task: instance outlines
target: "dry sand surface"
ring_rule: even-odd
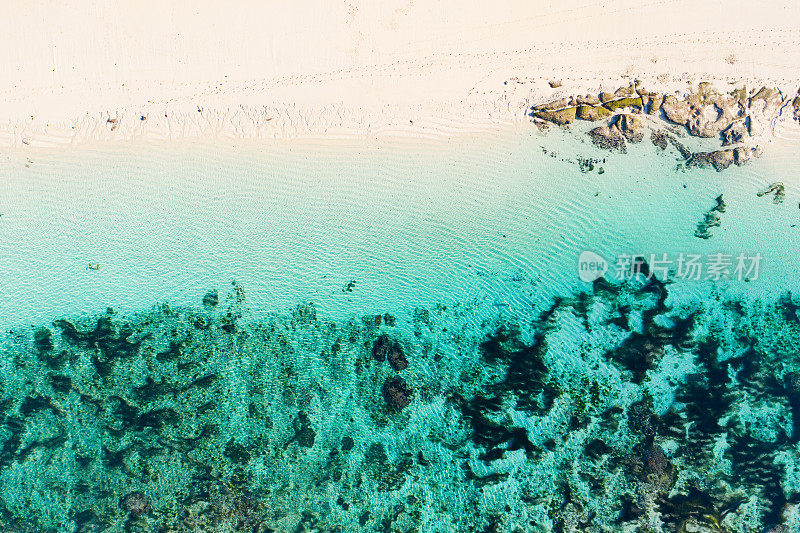
[[[93,141],[143,139],[153,141],[203,137],[254,138],[382,136],[401,135],[428,138],[522,122],[529,103],[578,91],[614,88],[637,77],[649,88],[680,91],[689,82],[769,82],[790,89],[800,84],[800,2],[775,0],[758,2],[737,0],[502,1],[485,3],[429,0],[258,2],[160,1],[68,2],[7,0],[0,18],[0,77],[0,147],[25,147],[84,144]],[[551,89],[548,81],[561,80],[563,87]]]

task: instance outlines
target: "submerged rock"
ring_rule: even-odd
[[[718,172],[727,168],[735,162],[734,150],[729,149],[725,150],[720,150],[709,152],[702,152],[694,153],[686,162],[686,167],[698,167],[703,168],[711,166]]]
[[[41,355],[53,349],[52,333],[50,329],[46,327],[39,327],[34,333],[34,344],[37,350]]]
[[[400,372],[409,366],[401,345],[396,340],[392,340],[388,335],[382,334],[377,338],[373,344],[373,348],[372,353],[375,360],[381,362],[388,360],[393,369]]]
[[[704,219],[698,225],[695,232],[695,236],[699,238],[706,239],[711,237],[710,229],[713,227],[717,227],[721,225],[720,213],[724,213],[726,209],[726,205],[723,199],[723,195],[719,195],[715,200],[717,204],[705,214]]]
[[[616,125],[615,123],[610,126],[600,126],[592,129],[589,133],[593,143],[603,149],[616,150],[626,153],[626,147],[625,138],[622,133]]]
[[[384,398],[391,408],[398,411],[402,410],[411,403],[413,392],[404,380],[398,376],[386,380],[382,388],[382,393]]]
[[[659,492],[665,492],[669,490],[673,483],[675,478],[675,468],[671,461],[669,460],[660,446],[655,444],[650,444],[645,446],[641,456],[642,464],[642,469],[641,474],[644,481]]]
[[[202,305],[208,309],[212,309],[218,305],[219,301],[219,296],[218,291],[215,289],[206,293],[202,300]]]
[[[373,344],[372,353],[373,357],[376,361],[381,362],[385,361],[388,353],[391,347],[392,342],[390,338],[387,334],[382,334],[375,340]]]
[[[401,346],[396,340],[392,345],[392,346],[387,356],[387,358],[390,364],[395,371],[400,371],[406,369],[408,366],[408,362]]]
[[[757,196],[760,197],[770,194],[774,194],[773,202],[776,204],[779,204],[783,202],[785,198],[785,187],[783,183],[779,182],[775,182],[768,187],[764,190],[757,193]]]
[[[316,439],[316,433],[311,424],[311,422],[306,412],[300,411],[297,418],[293,423],[295,434],[295,439],[299,446],[307,448],[313,447]]]
[[[655,146],[660,150],[666,150],[669,142],[668,136],[665,132],[653,130],[651,132],[650,139],[654,146]]]

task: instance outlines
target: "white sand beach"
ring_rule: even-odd
[[[578,1],[508,1],[469,6],[455,1],[310,2],[86,2],[79,6],[53,1],[32,4],[14,0],[5,3],[0,29],[4,44],[0,49],[0,147],[83,145],[92,141],[173,140],[192,138],[272,139],[311,136],[332,139],[352,137],[446,138],[459,132],[500,127],[523,120],[526,106],[554,97],[618,87],[638,78],[649,88],[664,91],[685,89],[688,82],[773,84],[793,95],[800,79],[800,3],[788,1]],[[553,89],[547,83],[558,80],[563,86]]]

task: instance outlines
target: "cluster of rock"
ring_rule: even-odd
[[[381,334],[373,343],[372,353],[373,357],[376,361],[381,362],[388,360],[390,365],[395,371],[400,372],[408,367],[408,363],[401,345],[398,341],[392,339],[386,334]],[[382,388],[382,393],[388,405],[399,412],[411,403],[413,392],[403,379],[399,375],[386,380]]]
[[[577,120],[606,123],[590,130],[589,135],[594,143],[604,149],[626,152],[627,143],[637,143],[643,140],[646,128],[645,114],[683,127],[690,135],[702,138],[719,138],[723,149],[706,152],[693,153],[683,147],[665,131],[658,129],[652,131],[651,140],[658,147],[664,150],[669,142],[678,149],[689,167],[713,167],[719,172],[733,164],[741,165],[760,153],[759,147],[742,145],[752,138],[764,134],[769,121],[778,115],[785,104],[793,107],[794,118],[800,121],[800,93],[792,100],[785,98],[779,89],[765,87],[748,92],[744,86],[725,93],[718,92],[708,83],[700,83],[696,89],[680,98],[648,91],[637,81],[628,86],[619,88],[614,93],[602,92],[597,95],[586,95],[558,99],[529,109],[535,123],[543,126],[548,124],[567,125]]]

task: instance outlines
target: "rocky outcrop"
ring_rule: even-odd
[[[694,153],[686,162],[686,167],[698,167],[703,168],[711,166],[718,172],[727,168],[734,163],[734,150],[728,149],[709,152],[702,152]]]
[[[643,106],[642,96],[637,96],[635,97],[630,97],[613,100],[607,102],[602,105],[610,111],[614,111],[630,107],[636,110],[641,110]]]
[[[648,95],[648,101],[646,105],[647,111],[645,111],[649,114],[659,114],[665,97],[663,95],[653,94]]]
[[[582,105],[577,108],[576,117],[581,120],[595,121],[610,117],[613,113],[607,109],[600,106]]]
[[[772,88],[762,87],[758,92],[749,98],[748,105],[748,123],[750,136],[761,135],[765,133],[769,121],[776,116],[782,104],[783,100],[782,94],[778,89]]]
[[[627,141],[634,143],[641,142],[644,137],[644,123],[642,119],[630,114],[622,114],[617,121],[617,125],[620,131]]]
[[[534,116],[540,119],[560,125],[566,125],[572,123],[576,117],[576,107],[569,107],[558,110],[534,110],[533,115]]]
[[[625,138],[615,123],[609,126],[600,126],[593,129],[589,133],[593,143],[603,149],[616,150],[626,153],[626,145]]]
[[[722,146],[727,146],[743,142],[749,134],[746,125],[744,121],[737,121],[732,124],[722,132]]]
[[[667,119],[677,124],[685,126],[692,135],[709,138],[717,136],[735,120],[744,116],[745,110],[739,94],[735,92],[725,95],[716,92],[708,84],[700,83],[697,92],[691,93],[681,100],[672,95],[666,97],[663,103],[662,108]]]
[[[594,144],[602,148],[626,152],[627,142],[638,143],[643,139],[648,129],[640,114],[645,113],[684,127],[690,135],[703,138],[718,138],[722,147],[732,147],[727,149],[693,153],[675,138],[680,135],[674,128],[668,127],[663,131],[653,128],[650,137],[654,145],[664,151],[671,143],[686,161],[688,167],[712,167],[720,171],[734,164],[739,165],[758,155],[759,149],[745,146],[752,136],[763,133],[769,122],[779,114],[784,106],[788,106],[795,119],[800,122],[800,90],[792,101],[785,100],[779,89],[763,87],[757,91],[748,91],[744,86],[725,92],[718,92],[708,83],[699,83],[696,89],[683,96],[665,95],[645,90],[638,80],[613,92],[601,92],[596,96],[588,94],[571,98],[562,98],[531,108],[530,114],[541,129],[550,124],[566,125],[578,120],[594,122],[606,120],[606,124],[591,129],[588,133]]]
[[[686,167],[698,167],[703,168],[711,166],[719,172],[727,168],[732,164],[739,166],[743,165],[753,157],[758,155],[760,151],[757,147],[753,148],[739,147],[738,148],[713,151],[709,152],[700,152],[692,154],[686,162]]]

